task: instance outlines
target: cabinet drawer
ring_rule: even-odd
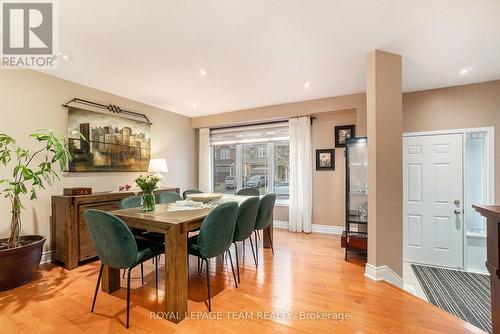
[[[79,261],[80,261],[96,257],[97,255],[87,226],[85,222],[84,214],[85,210],[89,209],[93,209],[105,211],[110,211],[119,209],[119,202],[107,202],[103,203],[89,204],[84,205],[80,205],[78,209],[79,239]]]

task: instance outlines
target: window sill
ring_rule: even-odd
[[[275,206],[280,207],[288,207],[289,205],[289,200],[277,200],[275,204]]]

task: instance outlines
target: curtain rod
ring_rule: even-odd
[[[304,117],[310,117],[311,124],[312,126],[313,121],[317,118],[316,116],[308,115],[303,115],[305,116],[289,117],[288,119],[276,120],[275,121],[259,122],[246,124],[234,125],[222,126],[210,128],[212,130],[219,130],[231,128],[236,128],[252,126],[259,125],[268,125],[280,123],[288,123],[289,119],[293,118]]]
[[[99,103],[78,98],[74,98],[62,105],[67,108],[72,107],[70,104],[75,103],[93,107],[106,110],[113,113],[122,114],[135,117],[145,119],[140,121],[151,125],[153,125],[145,114],[127,110],[123,109],[116,105],[106,105]]]

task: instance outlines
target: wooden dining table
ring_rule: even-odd
[[[187,246],[188,232],[198,229],[207,215],[212,211],[215,207],[176,211],[169,211],[169,204],[157,204],[154,211],[144,212],[140,208],[120,209],[122,210],[109,211],[124,221],[129,227],[164,234],[165,246],[165,310],[169,316],[165,317],[176,324],[186,317],[188,311],[187,307],[188,285],[188,259]],[[111,293],[120,289],[120,269],[104,266],[102,281],[102,292]],[[272,220],[268,231],[263,232],[263,248],[270,248],[269,233],[272,239],[273,224]],[[224,197],[224,201],[235,201],[239,203],[243,202],[249,196],[240,196],[232,195]]]

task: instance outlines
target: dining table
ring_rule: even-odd
[[[176,203],[167,203],[165,204],[156,204],[154,211],[142,211],[141,207],[116,210],[110,212],[121,219],[128,227],[137,229],[164,234],[165,254],[164,274],[165,290],[165,311],[167,315],[165,318],[173,322],[178,323],[188,315],[188,233],[199,229],[205,218],[217,205],[217,203],[200,207],[185,208],[175,209]],[[120,269],[105,266],[102,275],[102,292],[111,293],[120,289]],[[227,202],[234,201],[240,204],[251,196],[225,195],[217,202],[221,204]],[[271,248],[270,238],[272,238],[273,225],[272,221],[263,235],[263,248]]]

